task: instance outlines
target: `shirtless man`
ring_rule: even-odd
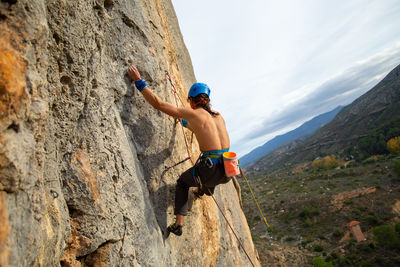
[[[139,72],[135,66],[130,66],[128,70],[128,74],[144,97],[147,102],[151,104],[154,108],[175,118],[181,119],[184,126],[193,131],[199,144],[202,155],[195,167],[190,168],[183,173],[177,181],[175,197],[175,209],[176,221],[167,228],[168,231],[180,236],[182,234],[183,218],[187,215],[189,187],[200,186],[196,177],[200,177],[200,181],[202,186],[199,190],[199,195],[205,194],[209,195],[213,194],[216,185],[226,183],[231,180],[225,176],[224,167],[222,161],[222,153],[228,151],[230,146],[229,136],[225,124],[223,117],[217,112],[211,110],[209,97],[210,93],[210,89],[206,84],[200,83],[193,84],[188,95],[188,99],[192,108],[179,108],[169,103],[163,101],[153,93],[141,77]]]

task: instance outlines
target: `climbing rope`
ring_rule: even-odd
[[[168,79],[171,85],[172,90],[174,94],[174,98],[176,103],[177,108],[178,106],[178,99],[180,100],[182,105],[183,105],[183,103],[181,99],[180,99],[178,95],[175,87],[172,81],[168,72],[169,71],[165,71],[166,78]],[[188,158],[181,162],[182,163],[187,160],[188,160],[189,158],[192,163],[193,166],[195,164],[191,157],[189,147],[185,133],[183,124],[181,120],[180,121],[181,127],[185,142],[186,147],[188,154]],[[174,166],[176,166],[175,164]]]
[[[246,182],[253,199],[258,209],[260,215],[266,227],[267,237],[268,235],[268,228],[270,227],[266,219],[263,214],[258,202],[256,199],[254,194],[246,177],[242,169],[243,168],[240,168],[240,172],[242,177],[244,178]]]
[[[208,187],[207,189],[209,193],[212,197],[219,210],[223,216],[227,224],[233,233],[239,244],[242,248],[246,255],[252,266],[255,266],[241,241],[237,235],[229,221],[225,215],[222,209],[218,203],[215,198],[211,193]],[[167,170],[175,166],[184,162],[189,159],[191,160],[193,166],[195,166],[196,165],[191,158],[188,144],[184,130],[183,124],[181,120],[181,124],[184,138],[187,150],[189,157],[178,163],[172,166],[167,168]],[[170,83],[173,91],[176,104],[177,108],[178,107],[178,103],[177,99],[179,98],[180,101],[183,106],[183,103],[181,99],[177,96],[177,92],[170,76],[168,72],[169,71],[165,71],[166,76]],[[201,188],[201,181],[199,176],[198,178]],[[193,140],[193,133],[192,135],[192,142]],[[241,171],[243,176],[244,176],[243,172]],[[265,223],[266,221],[264,217]]]
[[[233,228],[229,222],[227,218],[215,198],[211,193],[209,189],[207,188],[209,192],[217,206],[227,223],[227,224],[230,228],[237,240],[238,240],[239,244],[242,248],[248,259],[252,265],[253,266],[255,266],[249,255],[244,247],[244,246],[235,232]]]
[[[171,166],[167,167],[165,167],[165,171],[167,171],[172,168],[180,164],[181,164],[190,159],[190,157],[188,157],[183,160],[178,162]]]

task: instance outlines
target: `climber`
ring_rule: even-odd
[[[231,178],[226,178],[222,158],[222,153],[228,151],[230,146],[229,136],[226,128],[224,118],[217,112],[210,109],[210,89],[205,83],[194,83],[191,87],[188,96],[191,108],[179,108],[169,103],[163,101],[152,92],[144,80],[135,66],[128,67],[128,75],[135,83],[136,88],[141,92],[147,102],[149,102],[154,108],[175,118],[182,120],[183,125],[194,133],[199,144],[202,153],[199,159],[195,165],[182,173],[177,181],[175,196],[175,209],[174,213],[176,216],[175,222],[166,229],[178,236],[182,235],[183,217],[187,215],[189,187],[198,187],[197,192],[198,196],[213,194],[215,186],[221,184],[229,182]],[[200,183],[197,183],[197,177],[200,177]]]

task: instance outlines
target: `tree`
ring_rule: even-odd
[[[396,137],[395,137],[391,139],[387,142],[387,146],[390,152],[394,153],[395,154],[400,154],[400,137],[398,136]]]
[[[333,168],[338,166],[339,164],[334,155],[330,155],[332,156],[325,156],[325,157],[321,159],[317,159],[312,162],[311,166],[313,169],[314,170],[320,170],[325,169],[325,170]]]

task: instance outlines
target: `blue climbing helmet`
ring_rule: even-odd
[[[191,87],[189,91],[188,98],[193,98],[199,95],[200,94],[204,93],[205,94],[209,97],[210,95],[210,89],[207,84],[203,83],[194,83]]]

